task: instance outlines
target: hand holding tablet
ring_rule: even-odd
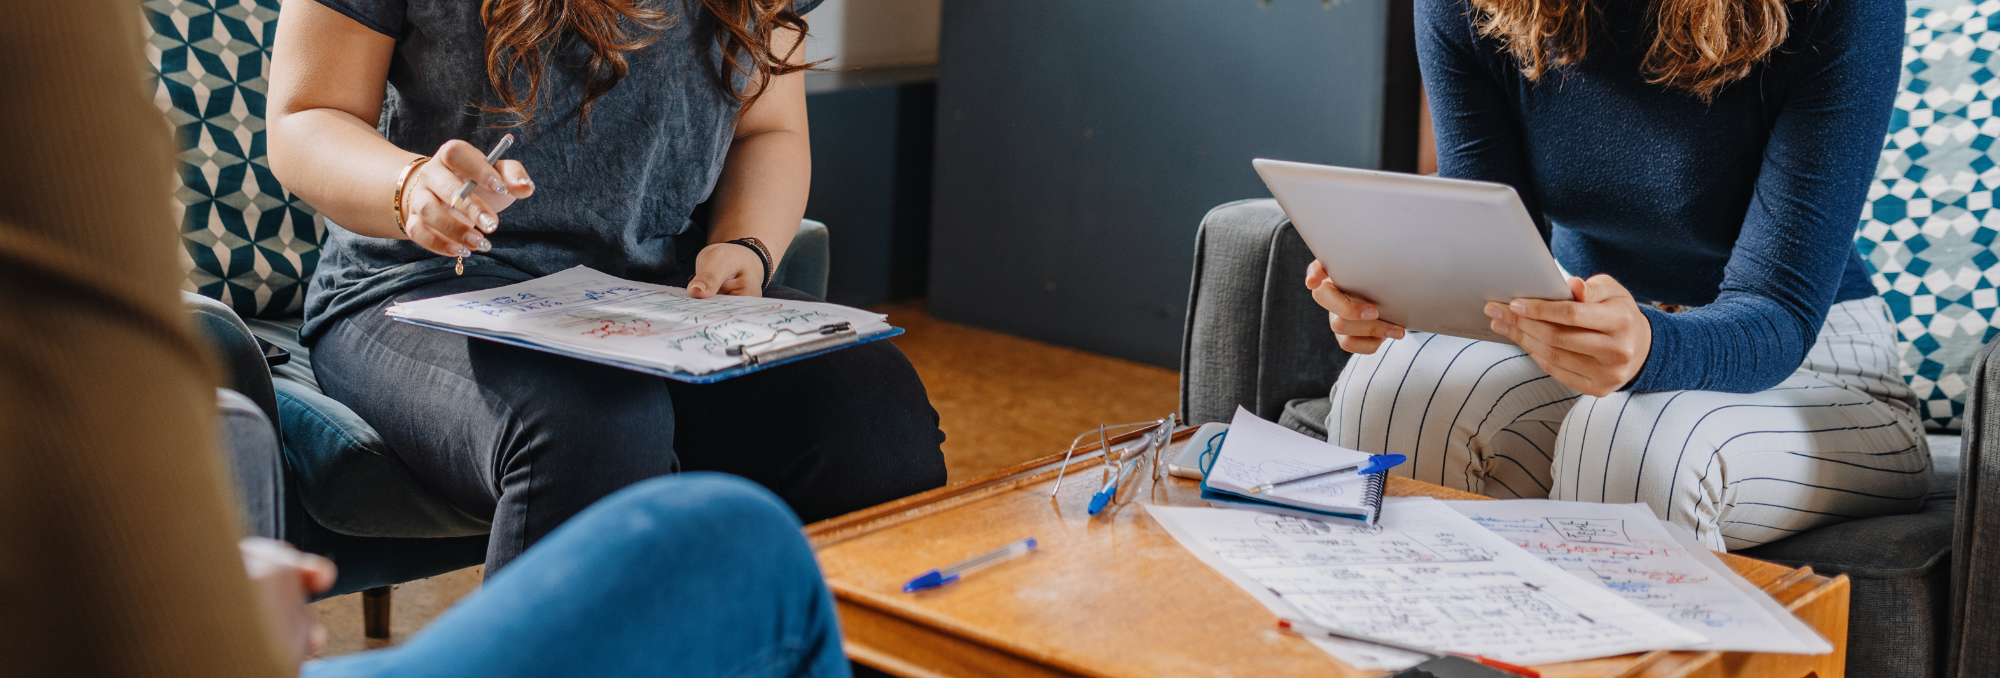
[[[1516,299],[1509,303],[1489,302],[1484,306],[1493,330],[1508,337],[1530,354],[1543,371],[1576,391],[1601,398],[1620,389],[1638,375],[1650,354],[1651,324],[1631,294],[1611,276],[1601,274],[1588,279],[1568,277],[1575,301]]]
[[[1306,284],[1319,304],[1330,312],[1330,325],[1346,351],[1372,354],[1386,339],[1402,337],[1407,329],[1519,345],[1551,376],[1583,394],[1606,395],[1622,387],[1641,371],[1650,349],[1651,326],[1628,290],[1607,275],[1584,280],[1563,275],[1512,187],[1501,184],[1258,159],[1252,162],[1317,259],[1307,270]]]
[[[1306,286],[1312,290],[1315,301],[1330,312],[1330,327],[1336,335],[1342,348],[1352,353],[1371,354],[1378,348],[1384,339],[1399,339],[1405,337],[1405,328],[1379,319],[1379,312],[1375,305],[1364,300],[1345,294],[1334,284],[1320,261],[1316,260],[1307,267]]]

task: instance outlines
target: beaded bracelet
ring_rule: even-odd
[[[760,290],[769,289],[774,273],[774,266],[769,252],[765,245],[758,239],[753,236],[726,241],[726,243],[739,245],[749,249],[756,253],[763,265],[764,275]]]
[[[426,156],[418,156],[402,169],[397,179],[392,208],[396,218],[396,226],[407,238],[409,235],[406,228],[407,217],[403,198],[408,181],[418,168],[432,158]]]

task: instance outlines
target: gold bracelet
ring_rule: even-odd
[[[394,196],[393,211],[396,218],[396,224],[400,232],[408,237],[406,226],[407,217],[403,198],[408,181],[418,168],[431,158],[427,156],[419,156],[403,168],[398,176]]]

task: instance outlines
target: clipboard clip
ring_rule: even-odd
[[[841,322],[822,327],[808,333],[796,333],[789,330],[784,330],[762,341],[737,345],[726,348],[725,355],[744,357],[744,365],[752,366],[814,352],[855,341],[860,337],[850,322]],[[814,338],[798,343],[779,346],[767,346],[778,339],[781,333],[791,333],[795,336],[809,336]]]

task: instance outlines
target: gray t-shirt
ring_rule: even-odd
[[[711,193],[731,143],[738,106],[726,86],[714,21],[696,0],[650,0],[672,11],[676,19],[650,46],[627,53],[627,76],[594,103],[587,124],[579,126],[582,66],[590,53],[581,41],[566,38],[549,59],[535,121],[527,127],[506,128],[516,120],[509,114],[481,111],[501,104],[488,79],[483,53],[486,31],[480,16],[480,0],[316,0],[373,30],[397,39],[380,130],[398,147],[428,156],[449,139],[463,139],[484,151],[510,131],[517,140],[507,157],[521,161],[536,183],[536,194],[501,213],[499,229],[489,237],[494,248],[466,259],[466,273],[527,280],[583,264],[622,278],[658,282],[682,276],[706,237],[690,215]],[[327,239],[306,296],[302,336],[311,343],[329,323],[401,291],[454,275],[454,262],[406,241],[361,237],[329,222]],[[386,211],[394,176],[380,177]],[[793,0],[798,12],[808,11],[821,0]],[[527,81],[520,79],[515,90],[525,93]]]

